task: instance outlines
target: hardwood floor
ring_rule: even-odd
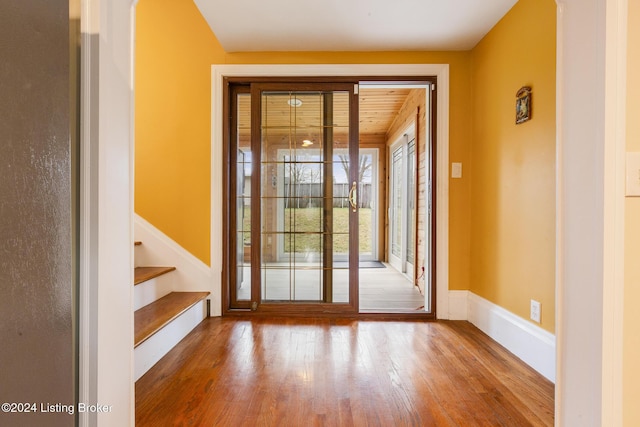
[[[208,318],[136,383],[136,426],[188,425],[193,426],[508,426],[553,426],[554,386],[467,321],[413,322],[321,319]]]

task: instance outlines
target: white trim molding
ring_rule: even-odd
[[[602,425],[623,425],[623,366],[624,350],[623,345],[624,307],[625,211],[625,156],[626,144],[627,60],[627,30],[628,4],[627,0],[617,0],[606,2],[605,103],[606,107],[604,122],[605,143],[604,154],[605,169],[604,184],[605,191],[604,198],[603,283],[602,302],[603,306],[602,377]]]
[[[204,263],[140,216],[135,213],[134,218],[134,232],[135,240],[141,241],[142,245],[136,247],[135,260],[136,266],[146,265],[151,266],[175,266],[177,270],[171,273],[172,291],[212,291],[211,286],[211,269]]]
[[[133,173],[133,64],[134,12],[130,1],[81,0],[81,73],[80,227],[78,335],[79,346],[78,375],[78,398],[80,402],[112,405],[113,411],[106,413],[79,413],[77,424],[83,426],[133,425],[135,421],[133,342],[134,333],[133,302],[132,193]]]
[[[214,283],[212,291],[212,309],[219,310],[222,288],[221,278],[223,246],[222,235],[222,207],[223,124],[223,86],[225,77],[253,77],[278,76],[282,77],[327,76],[437,76],[437,149],[436,216],[437,235],[436,246],[436,316],[441,319],[446,319],[449,312],[448,282],[449,256],[448,232],[449,198],[448,162],[449,158],[449,64],[349,64],[269,65],[253,64],[251,65],[212,65],[212,103],[211,184],[211,266]]]
[[[557,421],[560,417],[562,406],[561,388],[563,380],[562,376],[564,368],[561,353],[563,349],[562,328],[564,313],[560,308],[564,299],[563,280],[564,271],[563,241],[561,237],[562,225],[564,214],[563,210],[564,190],[564,172],[562,166],[564,162],[563,145],[562,137],[563,133],[564,113],[563,115],[564,98],[562,90],[562,78],[564,70],[564,1],[556,0],[556,125],[556,151],[555,155],[556,167],[556,182],[555,203],[556,207],[555,218],[555,290],[556,348],[556,379],[554,393],[554,416]]]
[[[477,327],[497,342],[502,345],[550,381],[555,382],[555,365],[556,339],[554,335],[499,306],[471,292],[468,292],[468,320]]]

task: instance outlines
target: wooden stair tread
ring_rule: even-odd
[[[134,271],[134,285],[137,285],[143,282],[167,273],[177,269],[174,267],[163,267],[158,266],[154,267],[136,267]]]
[[[135,311],[134,316],[134,348],[143,342],[191,307],[208,296],[211,292],[173,292]]]

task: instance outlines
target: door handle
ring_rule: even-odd
[[[357,183],[354,181],[350,190],[348,198],[353,211],[354,212],[358,211],[357,210]]]

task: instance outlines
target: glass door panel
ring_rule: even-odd
[[[354,240],[351,230],[357,229],[357,216],[350,203],[345,207],[345,191],[335,184],[337,175],[348,182],[353,180],[350,158],[358,151],[350,146],[350,106],[352,90],[277,90],[255,87],[253,93],[254,101],[260,104],[259,124],[254,122],[254,151],[259,150],[259,170],[261,185],[254,183],[254,191],[259,192],[260,215],[258,219],[260,247],[260,264],[253,267],[261,279],[253,287],[260,295],[259,304],[296,303],[318,304],[353,303],[351,281],[358,275],[351,272],[349,262],[338,265],[334,264],[336,253],[350,259],[357,255],[352,248]],[[356,197],[357,184],[348,194],[353,202]],[[339,157],[338,152],[347,154]]]
[[[359,224],[359,261],[377,260],[377,227],[376,206],[378,189],[377,184],[377,149],[361,149],[358,159],[357,178],[358,212]],[[348,176],[349,172],[349,151],[345,149],[335,149],[334,153],[340,161],[334,162],[334,195],[336,199],[333,208],[348,210],[349,206],[348,196],[351,186]],[[348,261],[348,253],[341,250],[342,245],[336,245],[334,252],[334,259],[341,265]],[[334,219],[334,232],[339,233],[342,223]],[[347,217],[343,215],[337,218]],[[348,236],[343,237],[348,240]]]
[[[377,149],[360,150],[358,170],[359,182],[358,194],[359,228],[359,260],[378,260],[377,224],[378,224],[376,205],[378,193],[377,176],[378,163]]]
[[[230,216],[229,220],[230,230],[230,265],[234,266],[231,270],[229,276],[229,300],[231,308],[249,308],[252,297],[251,262],[252,258],[251,249],[251,180],[252,176],[251,125],[251,95],[247,88],[236,88],[231,94],[231,103],[232,119],[230,125],[230,163],[229,190]]]

